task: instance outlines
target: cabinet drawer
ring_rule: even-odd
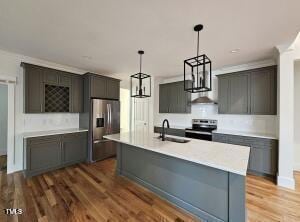
[[[26,142],[28,146],[36,144],[42,144],[46,142],[53,141],[60,141],[61,137],[61,135],[48,135],[50,136],[46,136],[34,137],[28,138],[27,137]]]

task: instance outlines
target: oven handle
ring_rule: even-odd
[[[207,135],[212,135],[212,133],[208,132],[199,131],[185,130],[186,133],[200,134]]]

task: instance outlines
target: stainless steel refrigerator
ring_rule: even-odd
[[[91,162],[100,160],[116,155],[116,143],[112,141],[103,138],[104,135],[114,134],[120,132],[120,102],[113,100],[91,99],[91,108],[92,112],[91,117],[92,132],[91,157]]]

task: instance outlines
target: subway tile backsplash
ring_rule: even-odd
[[[45,131],[50,130],[65,129],[74,128],[78,128],[79,126],[79,114],[67,113],[50,113],[48,114],[24,114],[24,132]]]

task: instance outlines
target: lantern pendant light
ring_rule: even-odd
[[[212,81],[212,75],[211,71],[212,69],[211,65],[211,61],[205,54],[199,55],[199,33],[203,28],[203,24],[199,24],[194,27],[194,31],[197,32],[197,56],[184,60],[184,90],[191,93],[195,93],[211,91],[212,89],[212,85],[211,87]]]
[[[142,98],[151,97],[151,76],[142,72],[142,56],[144,53],[144,51],[140,50],[139,49],[138,53],[140,56],[140,68],[139,73],[138,73],[131,75],[131,97],[138,98]]]

